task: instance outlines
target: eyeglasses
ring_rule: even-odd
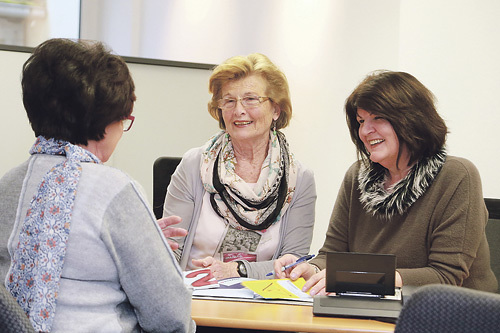
[[[226,97],[218,100],[218,104],[219,108],[227,110],[233,110],[236,106],[239,100],[244,108],[254,108],[258,106],[262,103],[266,101],[271,99],[270,97],[266,97],[250,95],[251,96],[246,96],[242,98]]]
[[[126,118],[122,120],[123,126],[123,131],[126,132],[130,130],[132,126],[135,119],[135,117],[131,115]]]

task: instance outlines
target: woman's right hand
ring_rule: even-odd
[[[313,275],[308,279],[307,280],[302,289],[303,293],[309,291],[310,296],[321,295],[325,295],[327,294],[325,289],[326,285],[326,269],[324,269]],[[311,265],[307,263],[308,266],[312,266],[311,267],[315,272],[315,268]],[[291,274],[294,274],[293,270]]]
[[[226,278],[235,277],[239,277],[237,269],[238,265],[236,261],[224,262],[217,260],[210,256],[208,256],[202,259],[192,259],[192,264],[197,267],[204,268],[209,268],[213,276],[218,280]]]
[[[310,296],[319,295],[326,295],[325,287],[326,285],[326,270],[324,269],[316,273],[316,267],[308,263],[302,263],[292,268],[289,274],[290,279],[295,280],[299,278],[299,277],[303,277],[306,281],[302,289],[303,292],[309,292]]]
[[[275,273],[277,278],[289,278],[292,280],[296,280],[302,276],[307,281],[302,290],[305,292],[309,291],[311,296],[318,295],[326,295],[325,287],[326,283],[325,279],[326,275],[325,270],[316,273],[316,267],[308,263],[302,263],[292,268],[282,271],[282,267],[294,263],[298,258],[295,256],[290,254],[286,254],[275,261],[274,266]]]

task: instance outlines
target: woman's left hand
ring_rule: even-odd
[[[211,271],[214,277],[218,280],[225,278],[234,277],[239,277],[237,270],[237,262],[231,262],[225,263],[215,259],[209,256],[202,259],[193,259],[192,261],[193,265],[202,268],[210,268]]]
[[[401,288],[403,287],[403,283],[402,278],[399,272],[397,271],[396,270],[395,279],[395,287],[399,287]]]

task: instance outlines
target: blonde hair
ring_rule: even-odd
[[[292,115],[292,109],[288,83],[285,74],[263,54],[258,53],[254,53],[247,56],[237,56],[230,58],[221,64],[214,68],[213,72],[209,80],[209,92],[213,95],[208,104],[208,111],[213,118],[219,121],[219,125],[221,129],[225,129],[225,125],[223,119],[221,110],[218,106],[218,101],[221,97],[223,85],[232,80],[237,80],[245,78],[251,75],[261,75],[267,82],[266,97],[269,97],[273,103],[279,107],[280,115],[276,122],[276,129],[284,128],[288,125]]]

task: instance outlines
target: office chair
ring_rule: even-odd
[[[486,228],[486,234],[490,250],[490,257],[491,267],[498,281],[500,282],[500,199],[485,198],[485,203],[488,210],[489,216],[488,222]]]
[[[2,284],[0,287],[0,332],[5,333],[33,333],[35,332],[33,327],[25,312],[6,288]]]
[[[404,304],[396,324],[395,333],[401,333],[452,332],[456,333],[475,332],[500,332],[500,295],[466,288],[448,285],[434,284],[418,288]]]
[[[171,179],[171,177],[175,170],[181,159],[180,157],[160,157],[155,160],[153,167],[153,210],[157,219],[160,219],[163,215],[163,207],[167,189]]]

